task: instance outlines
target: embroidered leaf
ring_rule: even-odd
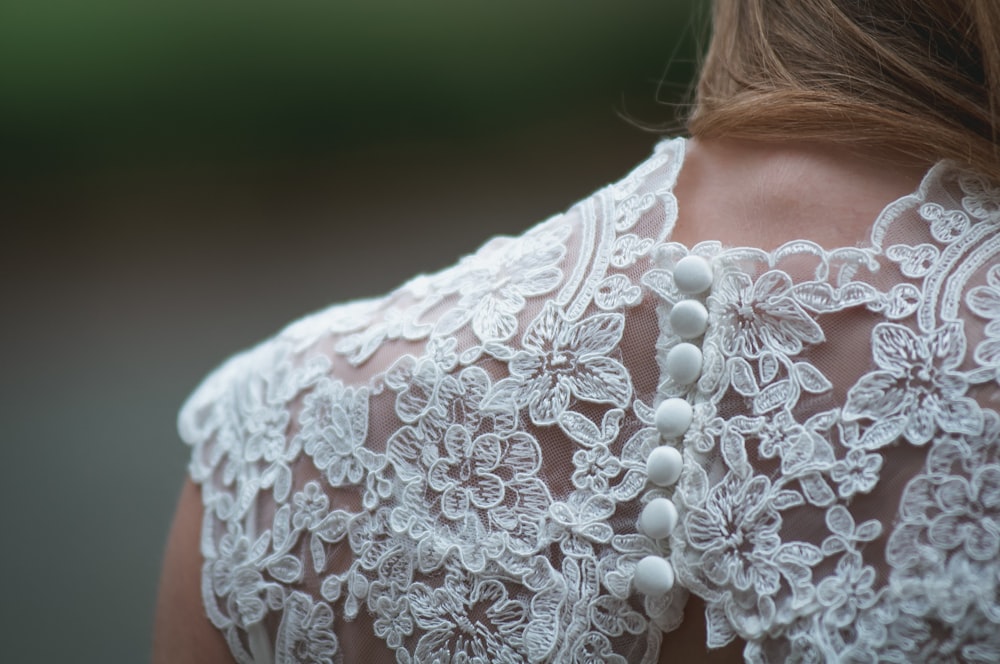
[[[290,533],[290,516],[291,510],[290,506],[286,504],[281,507],[275,514],[272,530],[272,539],[276,549],[287,549],[286,541]]]
[[[586,417],[574,411],[567,411],[562,412],[558,420],[558,423],[563,432],[573,440],[578,443],[587,447],[592,447],[603,442],[601,433],[596,425]]]
[[[891,246],[886,250],[886,257],[900,264],[900,269],[905,276],[917,278],[925,276],[931,269],[938,258],[939,252],[935,246],[926,243],[915,246],[904,245],[900,244]]]
[[[765,351],[761,355],[759,361],[759,366],[761,377],[761,383],[767,384],[773,381],[777,374],[779,367],[778,361],[774,353]]]
[[[798,563],[811,567],[821,562],[824,557],[822,551],[817,546],[804,542],[793,542],[782,545],[781,549],[777,556],[779,560]]]
[[[641,238],[633,234],[626,234],[617,238],[612,249],[611,259],[611,264],[618,268],[625,268],[631,266],[641,256],[647,253],[653,244],[652,238]]]
[[[920,304],[922,297],[920,290],[912,284],[906,283],[902,283],[892,287],[887,298],[884,303],[884,313],[887,318],[895,320],[902,319],[908,317],[914,313]]]
[[[908,418],[901,415],[878,420],[874,423],[863,434],[857,444],[860,448],[873,450],[882,448],[898,439],[902,434],[908,423]]]
[[[653,269],[644,273],[641,278],[641,283],[671,304],[677,301],[679,295],[674,284],[672,273],[670,271],[659,269]]]
[[[238,497],[235,507],[236,515],[244,515],[257,498],[257,494],[261,487],[261,480],[257,478],[250,478],[240,486]]]
[[[784,379],[770,385],[765,388],[754,398],[753,405],[753,409],[756,414],[761,414],[766,413],[783,406],[790,405],[795,395],[796,390],[794,390],[792,382],[788,379]]]
[[[646,553],[650,552],[650,543],[648,538],[644,535],[632,534],[627,535],[614,535],[611,540],[612,545],[615,550],[623,554]]]
[[[299,579],[302,571],[302,567],[301,563],[295,556],[289,555],[285,555],[267,564],[267,570],[274,578],[283,583],[294,583]]]
[[[823,477],[816,473],[810,473],[799,478],[800,485],[808,502],[819,507],[825,507],[831,504],[836,500],[836,496]]]
[[[701,464],[690,464],[685,469],[685,474],[682,479],[682,487],[684,490],[686,501],[690,504],[696,505],[704,502],[707,496],[709,488],[709,483],[707,474]]]
[[[614,501],[621,502],[626,502],[632,500],[637,497],[644,487],[646,483],[646,474],[639,470],[629,470],[625,475],[620,483],[612,489],[611,494]]]
[[[326,566],[326,554],[325,547],[321,539],[314,533],[310,538],[310,549],[314,571],[318,574],[322,573]]]
[[[603,417],[601,426],[602,440],[605,444],[609,444],[617,439],[625,413],[621,408],[616,408],[606,412]]]
[[[834,287],[824,282],[808,282],[793,286],[791,290],[792,295],[803,307],[817,313],[826,313],[839,310],[841,305],[835,295]]]
[[[733,641],[736,635],[725,613],[725,610],[721,603],[711,603],[706,608],[707,644],[708,648],[720,648],[728,644]]]
[[[248,553],[247,558],[252,561],[256,561],[264,556],[269,546],[271,539],[269,531],[265,531],[255,540]]]
[[[292,483],[292,473],[290,468],[284,464],[275,464],[275,478],[273,492],[276,501],[281,502],[286,501],[290,492]]]
[[[638,304],[642,298],[642,290],[623,275],[615,274],[603,280],[599,285],[594,296],[594,302],[600,308],[606,311],[612,311]]]
[[[874,287],[869,284],[861,282],[852,282],[845,285],[839,289],[838,298],[841,307],[845,309],[866,304],[875,300],[878,296],[878,292]]]
[[[806,429],[818,431],[827,431],[836,423],[839,418],[839,409],[833,409],[831,410],[818,413],[812,416],[806,421],[804,425]]]
[[[639,399],[633,401],[632,407],[639,420],[648,425],[653,425],[655,418],[655,411],[648,405]]]
[[[350,515],[346,512],[341,510],[335,510],[328,515],[315,529],[315,534],[327,542],[337,542],[345,536],[350,519]]]
[[[860,541],[872,541],[881,535],[883,528],[881,522],[875,519],[871,519],[861,524],[856,530],[855,537]]]
[[[604,577],[604,585],[613,596],[623,599],[629,597],[632,593],[631,583],[632,575],[627,575],[619,571],[608,571]]]
[[[855,521],[848,510],[843,505],[835,505],[828,510],[825,517],[827,525],[831,532],[846,538],[852,537],[855,526]]]
[[[780,511],[799,506],[805,503],[804,498],[798,492],[791,490],[783,490],[777,492],[773,497],[771,503],[774,508]]]
[[[721,449],[724,460],[727,466],[739,477],[746,477],[752,470],[748,461],[744,438],[733,430],[727,430],[723,435],[721,441]]]
[[[736,357],[729,361],[731,383],[734,389],[743,396],[752,396],[758,393],[759,389],[750,366],[748,362],[742,358]]]
[[[341,578],[337,575],[328,575],[323,581],[321,585],[320,591],[323,598],[330,602],[335,602],[340,598],[342,590],[342,585]]]
[[[531,602],[531,612],[533,619],[529,621],[524,632],[524,641],[528,654],[529,662],[544,662],[557,643],[557,639],[553,638],[551,625],[555,623],[562,609],[564,596],[556,586],[551,586],[549,590],[544,590],[535,595]]]
[[[581,529],[581,535],[592,541],[603,543],[607,543],[612,537],[614,532],[608,524],[602,523],[596,523],[587,525]]]
[[[815,394],[820,394],[833,389],[833,385],[820,371],[810,364],[805,362],[799,362],[794,365],[796,376],[800,384],[805,391]]]

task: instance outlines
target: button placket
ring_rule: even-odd
[[[703,302],[690,296],[707,295],[714,278],[712,267],[708,260],[699,256],[690,255],[677,262],[673,273],[675,285],[682,294],[689,297],[676,302],[669,315],[669,322],[674,332],[685,341],[676,345],[668,352],[665,363],[665,372],[679,385],[691,385],[697,381],[702,371],[703,355],[701,348],[691,341],[702,337],[707,330],[709,315]],[[673,486],[682,474],[683,456],[676,446],[678,440],[684,436],[693,421],[694,407],[686,398],[672,397],[662,401],[655,410],[654,421],[660,437],[660,445],[653,449],[647,458],[646,468],[648,481],[658,487],[667,488]],[[647,555],[637,563],[633,580],[634,586],[639,592],[658,597],[670,591],[674,583],[674,571],[670,562],[662,556]],[[638,520],[638,529],[652,539],[659,540],[668,537],[675,527],[679,518],[676,506],[668,497],[656,496],[647,502]]]

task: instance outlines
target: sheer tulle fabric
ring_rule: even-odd
[[[689,592],[706,599],[709,646],[745,639],[747,661],[996,661],[1000,656],[1000,418],[995,411],[1000,368],[1000,188],[943,163],[930,170],[918,192],[889,206],[873,225],[868,246],[828,250],[800,241],[769,252],[705,242],[689,249],[668,240],[678,212],[672,189],[683,160],[684,141],[666,141],[630,175],[517,238],[498,238],[445,272],[416,278],[384,298],[351,303],[311,315],[216,370],[192,396],[180,414],[181,437],[194,448],[190,471],[205,500],[203,591],[206,610],[239,662],[656,662],[663,634],[677,627]],[[712,286],[697,298],[709,312],[706,333],[684,340],[671,327],[673,305],[685,299],[672,278],[675,264],[692,253],[712,265]],[[637,563],[647,556],[665,556],[676,572],[677,584],[664,595],[643,595],[632,582]],[[654,541],[635,525],[645,503],[667,497],[678,507],[679,523],[669,536]],[[683,452],[680,482],[661,488],[647,479],[647,456],[664,443]],[[698,380],[680,385],[667,372],[666,357],[682,341],[698,345],[705,359]],[[683,435],[665,440],[656,426],[656,407],[674,396],[693,405],[692,423]]]

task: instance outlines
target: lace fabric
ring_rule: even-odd
[[[709,646],[745,639],[747,661],[996,661],[1000,656],[1000,416],[994,411],[1000,370],[1000,188],[943,162],[929,171],[918,191],[885,208],[864,247],[827,250],[803,240],[769,252],[705,242],[689,249],[669,239],[679,210],[672,189],[684,160],[684,140],[665,141],[630,175],[517,238],[497,238],[449,270],[415,279],[383,298],[342,305],[310,316],[216,370],[191,397],[180,414],[181,437],[194,448],[189,472],[203,492],[203,593],[206,610],[239,662],[656,662],[663,634],[678,626],[689,591],[705,599]],[[663,497],[677,507],[677,527],[656,540],[636,524],[646,506]],[[667,559],[678,580],[665,592],[638,592],[637,566],[649,557]],[[649,454],[665,444],[683,453],[679,483],[650,482]],[[700,294],[681,292],[676,266],[690,255],[711,266],[711,288]],[[671,376],[670,352],[683,343],[697,346],[702,357],[698,379],[684,383]],[[679,434],[666,436],[657,409],[666,401],[689,403],[690,423]],[[692,337],[672,313],[691,299],[708,313],[705,331]]]

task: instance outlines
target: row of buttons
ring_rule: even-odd
[[[647,458],[647,475],[650,482],[660,487],[670,487],[678,481],[682,468],[682,455],[676,447],[668,443],[683,436],[690,426],[693,418],[693,406],[684,398],[667,398],[660,403],[655,413],[655,424],[663,444],[655,448]],[[661,556],[649,555],[640,560],[636,567],[633,580],[635,588],[646,595],[661,596],[674,586],[674,572],[670,562]],[[694,383],[701,374],[703,358],[701,349],[695,344],[685,341],[673,347],[666,357],[666,372],[677,383],[687,385]],[[676,334],[686,340],[696,339],[706,332],[709,314],[703,303],[695,299],[685,299],[675,304],[670,313],[669,321]],[[658,540],[669,536],[677,524],[678,513],[673,501],[657,496],[647,503],[639,518],[639,528],[649,537]],[[713,280],[713,271],[708,261],[698,256],[687,256],[676,263],[673,275],[678,290],[689,296],[701,294],[708,290]]]

